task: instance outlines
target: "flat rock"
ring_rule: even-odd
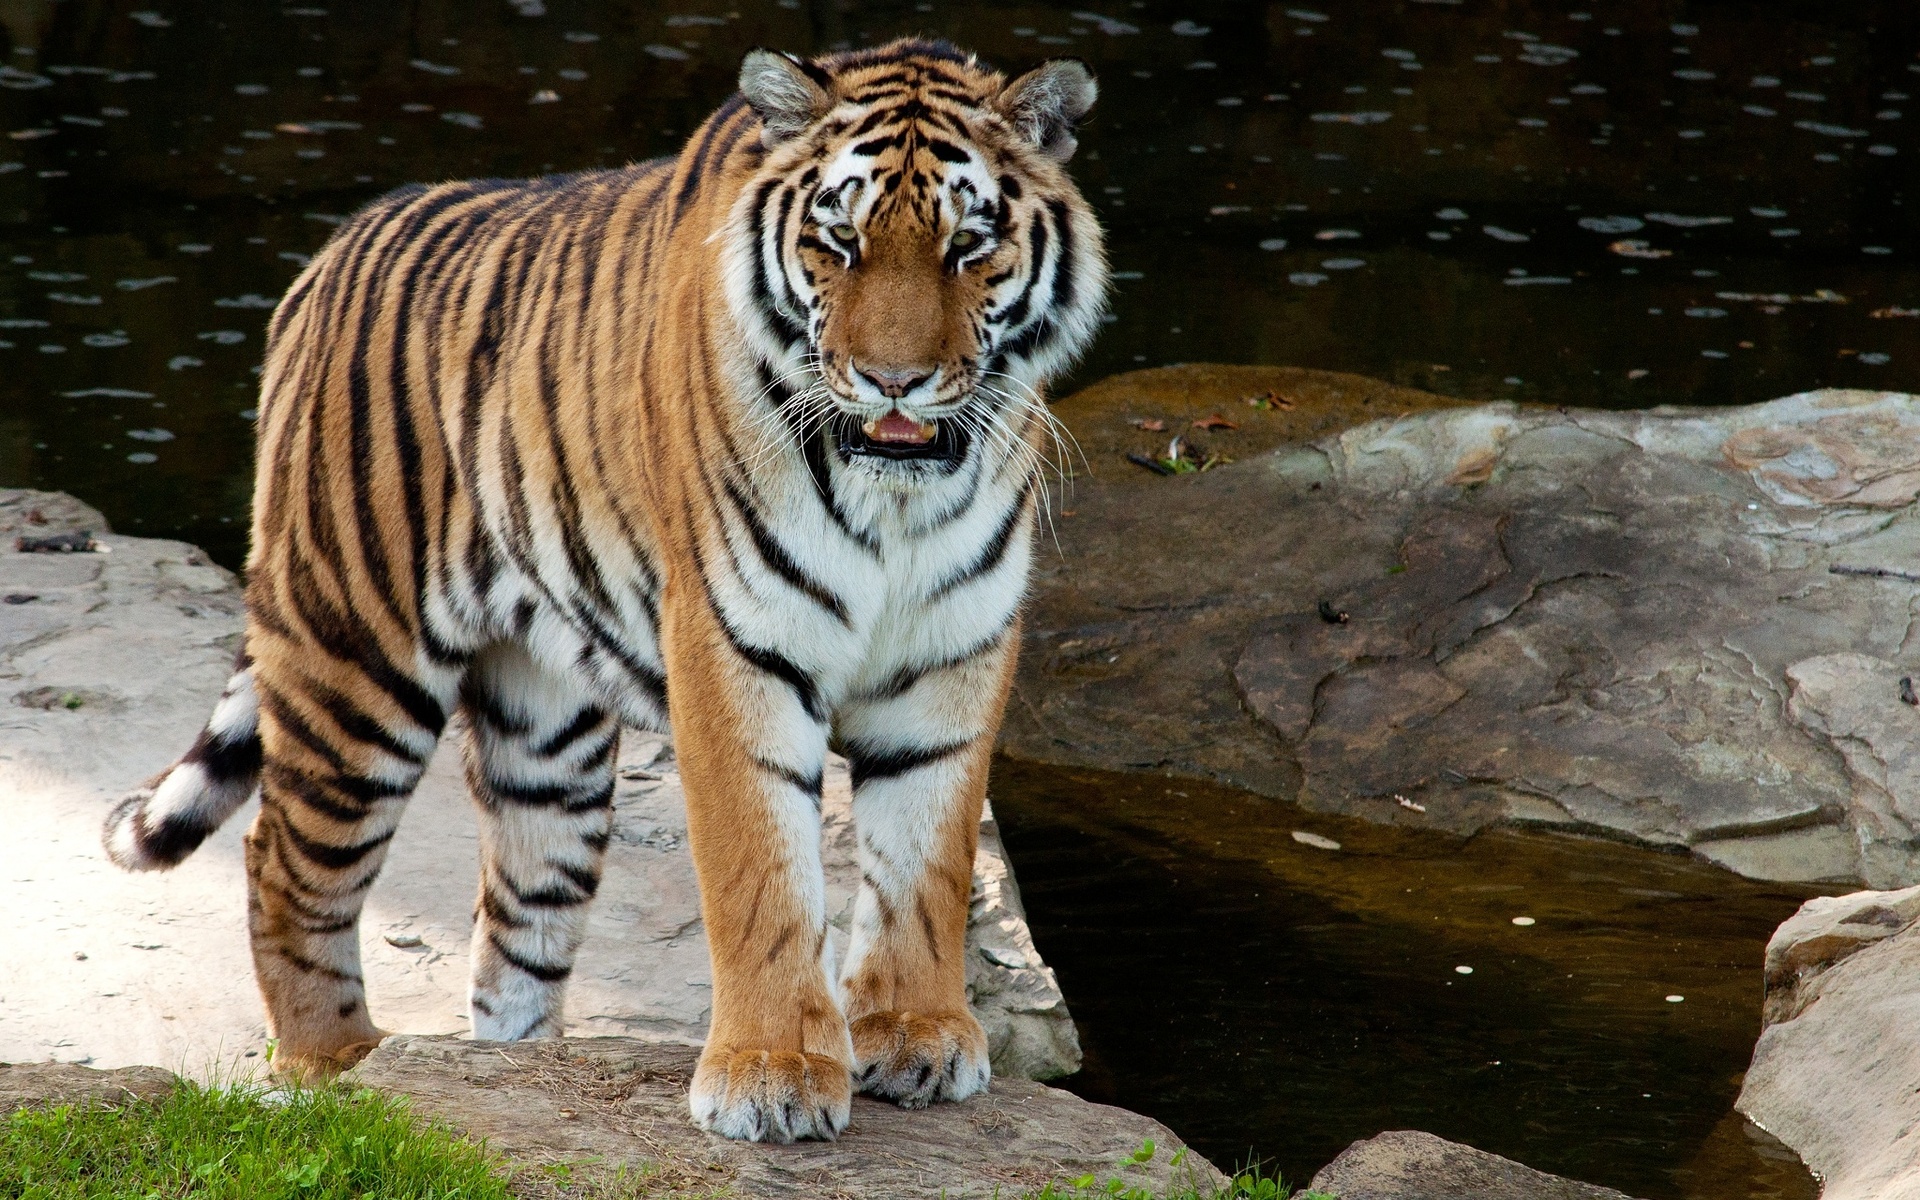
[[[1355,1143],[1313,1177],[1310,1189],[1335,1195],[1341,1200],[1554,1200],[1632,1200],[1624,1193],[1539,1172],[1517,1162],[1418,1131],[1389,1131]]]
[[[1823,1181],[1822,1200],[1914,1200],[1920,1192],[1920,993],[1920,887],[1891,891],[1872,891],[1811,900],[1774,934],[1767,949],[1765,1023],[1737,1103],[1738,1110],[1793,1149]]]
[[[186,544],[109,534],[98,513],[60,494],[0,491],[0,535],[94,530],[104,553],[15,553],[11,535],[0,541],[0,805],[9,836],[0,842],[0,902],[12,916],[0,932],[0,992],[0,1059],[163,1064],[194,1076],[259,1064],[266,1031],[247,949],[241,837],[253,813],[244,809],[175,871],[131,876],[111,866],[100,849],[100,822],[117,797],[177,759],[212,711],[240,641],[244,613],[237,579]],[[629,730],[621,749],[614,841],[569,994],[569,1032],[632,1035],[693,1045],[705,1038],[711,979],[677,766],[666,738]],[[363,918],[362,947],[374,1020],[397,1033],[464,1032],[472,901],[477,885],[477,832],[459,767],[458,729],[451,730],[418,789]],[[987,1032],[996,1074],[1049,1079],[1079,1068],[1080,1047],[1056,980],[1034,946],[991,812],[982,826],[969,925],[967,982],[972,1003]],[[844,935],[859,880],[846,765],[836,758],[827,774],[823,848],[833,925]]]
[[[136,1100],[158,1099],[170,1093],[177,1080],[171,1072],[144,1065],[105,1070],[64,1063],[45,1063],[0,1063],[0,1116],[22,1108],[46,1105],[116,1105]]]
[[[1109,453],[1080,481],[1058,522],[1059,555],[1042,555],[1005,750],[1041,762],[1204,776],[1313,809],[1469,834],[1496,823],[1547,826],[1688,851],[1757,879],[1920,883],[1920,709],[1901,700],[1920,588],[1910,566],[1920,562],[1920,399],[1900,393],[1823,390],[1745,408],[1594,413],[1487,404],[1417,409],[1193,474],[1159,479]],[[1068,423],[1108,421],[1120,400],[1108,394],[1083,414],[1071,398],[1059,407]]]
[[[1013,1197],[1089,1174],[1162,1195],[1173,1184],[1192,1184],[1208,1195],[1224,1179],[1158,1122],[1035,1083],[996,1077],[988,1094],[915,1112],[856,1096],[850,1128],[837,1141],[776,1146],[734,1142],[700,1132],[687,1117],[685,1094],[698,1054],[693,1049],[614,1037],[553,1039],[501,1045],[438,1037],[407,1036],[388,1039],[348,1078],[409,1099],[414,1112],[448,1123],[524,1163],[598,1161],[584,1171],[648,1170],[664,1186],[747,1197],[819,1196],[852,1199]],[[1146,1162],[1131,1161],[1148,1139],[1156,1149]]]

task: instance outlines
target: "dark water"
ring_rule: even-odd
[[[731,87],[740,54],[758,44],[815,52],[917,31],[949,36],[1010,68],[1063,53],[1092,61],[1105,91],[1075,170],[1109,226],[1119,285],[1114,317],[1080,377],[1175,361],[1275,362],[1346,369],[1458,393],[1602,406],[1753,401],[1820,384],[1910,388],[1920,384],[1920,283],[1908,197],[1920,155],[1920,4],[1737,2],[1224,4],[1075,0],[1057,5],[740,0],[346,3],[327,0],[0,0],[0,340],[0,482],[75,490],[129,530],[187,537],[238,564],[249,484],[251,391],[267,307],[344,212],[405,181],[585,168],[671,152]]]
[[[1223,1167],[1261,1158],[1299,1185],[1353,1141],[1389,1129],[1419,1129],[1649,1200],[1812,1200],[1817,1188],[1797,1159],[1731,1112],[1759,1025],[1762,956],[1768,936],[1812,890],[1747,882],[1686,858],[1562,835],[1485,834],[1463,845],[1457,839],[1312,815],[1282,803],[1189,781],[1058,769],[998,760],[992,792],[1040,950],[1056,970],[1083,1039],[1087,1065],[1066,1087],[1158,1117]],[[1295,829],[1338,841],[1338,851],[1296,842]]]

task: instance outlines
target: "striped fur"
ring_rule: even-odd
[[[356,922],[407,800],[450,717],[465,715],[467,775],[483,831],[470,1012],[476,1037],[508,1040],[563,1031],[563,995],[608,843],[619,726],[672,730],[681,763],[714,975],[712,1023],[689,1103],[700,1125],[735,1138],[835,1137],[856,1087],[912,1107],[978,1092],[988,1080],[986,1039],[965,1006],[963,947],[971,864],[991,748],[1010,684],[1049,422],[1039,393],[1092,337],[1107,286],[1099,229],[1063,169],[1094,84],[1082,65],[1055,61],[1011,82],[946,44],[911,41],[810,62],[758,51],[743,64],[741,86],[674,158],[581,175],[405,188],[342,225],[275,311],[263,377],[245,655],[208,728],[180,763],[115,809],[105,835],[113,860],[133,870],[174,866],[260,785],[261,807],[246,840],[253,954],[284,1071],[326,1075],[378,1043],[362,986]],[[819,851],[821,779],[829,745],[852,760],[863,882],[845,962],[830,963]]]

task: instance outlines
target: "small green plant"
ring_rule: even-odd
[[[1279,1175],[1269,1175],[1256,1163],[1237,1173],[1224,1188],[1195,1180],[1191,1171],[1187,1172],[1185,1182],[1176,1182],[1170,1190],[1159,1193],[1116,1177],[1103,1180],[1093,1174],[1085,1174],[1068,1183],[1050,1183],[1038,1192],[1030,1193],[1022,1200],[1338,1200],[1326,1193],[1290,1190]],[[1150,1162],[1158,1151],[1153,1139],[1144,1139],[1140,1147],[1116,1163],[1117,1171]],[[1187,1161],[1188,1151],[1183,1147],[1168,1159],[1169,1166],[1177,1169]]]

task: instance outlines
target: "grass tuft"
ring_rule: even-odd
[[[0,1121],[0,1195],[28,1200],[159,1200],[190,1196],[207,1200],[345,1200],[368,1196],[407,1200],[508,1200],[511,1194],[498,1157],[444,1128],[418,1120],[401,1101],[367,1090],[268,1091],[259,1087],[207,1088],[184,1080],[165,1098],[126,1104],[23,1108]]]

